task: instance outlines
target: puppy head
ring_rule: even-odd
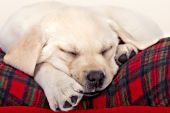
[[[107,87],[113,78],[118,69],[118,67],[115,62],[114,58],[118,44],[117,33],[113,32],[109,25],[97,15],[93,13],[82,10],[68,10],[67,12],[63,12],[59,17],[58,15],[46,18],[42,23],[41,29],[43,30],[43,35],[49,37],[48,41],[44,47],[42,51],[41,56],[38,62],[46,62],[50,63],[55,67],[65,72],[83,86],[86,93],[100,91]],[[46,58],[43,56],[47,56],[47,52],[49,54]]]

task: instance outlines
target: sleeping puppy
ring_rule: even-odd
[[[4,62],[34,77],[36,81],[43,89],[47,97],[51,109],[55,111],[59,110],[66,111],[73,109],[81,99],[83,95],[94,95],[108,86],[111,82],[119,67],[116,63],[117,60],[121,64],[125,58],[119,58],[123,56],[127,59],[131,56],[130,54],[146,48],[155,43],[163,36],[158,26],[151,20],[137,13],[125,9],[109,6],[97,8],[71,6],[55,2],[45,2],[43,3],[34,4],[21,9],[9,19],[0,32],[0,43],[1,47],[6,53],[4,58]],[[120,37],[124,44],[119,44],[119,37]]]

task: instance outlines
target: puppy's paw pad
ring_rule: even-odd
[[[56,111],[60,111],[62,110],[58,107],[57,106]]]
[[[77,103],[78,97],[79,96],[72,96],[71,98],[71,102],[75,104]]]
[[[64,101],[66,102],[64,103],[63,108],[71,108],[72,106],[68,101]]]
[[[117,64],[120,66],[124,64],[131,58],[136,55],[137,52],[138,54],[138,51],[136,47],[130,44],[122,44],[118,45],[118,46],[115,58]]]
[[[126,54],[122,54],[118,59],[118,60],[121,64],[125,64],[123,63],[127,62],[128,58]]]

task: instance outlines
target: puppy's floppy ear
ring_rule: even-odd
[[[163,34],[158,25],[148,18],[138,13],[126,9],[114,7],[108,7],[110,8],[106,8],[104,12],[108,18],[109,24],[112,29],[117,33],[122,40],[123,42],[132,44],[141,50],[146,48],[157,42],[159,39],[163,38]]]
[[[21,37],[17,43],[12,46],[4,57],[4,62],[24,72],[32,76],[34,75],[34,70],[38,59],[41,51],[46,41],[41,36],[41,32],[36,29],[32,29],[32,30],[24,35],[24,37]]]

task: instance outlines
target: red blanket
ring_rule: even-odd
[[[169,106],[170,100],[170,42],[170,38],[166,38],[161,40],[153,46],[139,53],[122,66],[120,70],[108,88],[96,97],[87,98],[86,96],[77,107],[76,109],[104,108],[108,108],[117,106],[138,105],[162,106]],[[32,78],[20,71],[3,63],[2,60],[4,53],[0,50],[0,106],[18,105],[27,106],[44,107],[48,107],[48,103],[44,94],[42,90],[38,85]]]
[[[157,113],[169,113],[170,111],[170,107],[149,107],[139,106],[141,107],[134,106],[131,106],[127,107],[123,107],[107,108],[100,109],[86,110],[73,110],[66,113],[152,113],[150,112]],[[17,107],[15,106],[13,107],[0,107],[0,113],[24,113],[22,112],[27,113],[56,113],[48,109],[37,108],[33,107],[25,107],[21,106]],[[56,112],[59,113],[61,112]]]

